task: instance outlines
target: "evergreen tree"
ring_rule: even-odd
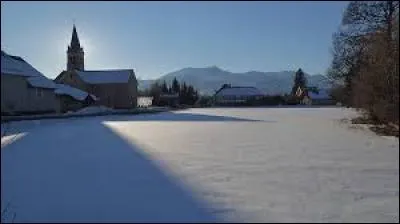
[[[198,90],[195,90],[194,97],[194,103],[196,103],[199,99],[199,95]]]
[[[194,104],[194,96],[195,92],[193,86],[191,85],[189,85],[187,92],[187,96],[188,104],[190,104],[190,105]]]
[[[163,94],[167,94],[168,92],[168,87],[165,80],[164,81],[162,85],[161,90]]]
[[[175,78],[177,77],[175,77],[172,83],[172,90],[174,93],[178,93],[179,95],[180,91],[180,85],[177,79]]]
[[[161,86],[156,82],[154,83],[150,86],[149,94],[153,97],[153,105],[158,105],[159,103],[160,95],[162,91],[161,90]]]
[[[300,69],[295,73],[294,83],[291,94],[294,96],[299,87],[303,90],[307,89],[306,88],[306,78],[304,72]]]
[[[186,83],[184,82],[181,89],[179,97],[180,98],[180,102],[183,104],[187,104],[187,93],[188,89]]]

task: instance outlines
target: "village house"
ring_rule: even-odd
[[[229,105],[242,104],[247,102],[250,100],[256,100],[261,99],[264,95],[265,94],[258,89],[254,87],[238,86],[232,86],[228,84],[224,84],[215,94],[213,98],[214,98],[214,104],[221,105]]]
[[[57,87],[53,81],[47,78],[23,59],[21,57],[9,55],[1,50],[1,115],[37,113],[49,113],[59,111],[56,95],[54,91]]]
[[[70,111],[76,111],[84,107],[90,106],[95,104],[97,100],[97,97],[93,95],[79,89],[63,84],[56,84],[55,94],[56,94],[58,102],[59,111],[63,113]]]
[[[2,114],[34,114],[72,111],[80,109],[83,107],[95,104],[97,97],[94,95],[70,86],[62,84],[57,84],[43,75],[23,59],[21,57],[9,55],[2,51],[1,66],[1,110]]]
[[[65,84],[79,89],[97,97],[97,104],[106,106],[112,108],[133,108],[137,106],[137,98],[138,94],[137,85],[138,83],[133,69],[96,70],[84,70],[84,51],[80,44],[75,25],[74,24],[71,42],[67,52],[67,70],[61,72],[54,81],[59,84]]]
[[[335,100],[331,97],[328,90],[324,89],[321,89],[316,92],[309,92],[309,96],[310,104],[317,105],[334,105],[336,104]]]
[[[306,105],[333,105],[336,103],[335,102],[332,98],[329,93],[326,89],[318,89],[315,87],[309,87],[304,88],[298,87],[298,88],[296,92],[296,98],[297,96],[299,100],[300,98],[300,103]]]

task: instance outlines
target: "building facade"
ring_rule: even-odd
[[[264,95],[264,93],[258,89],[254,87],[238,86],[232,86],[228,84],[224,84],[215,94],[213,97],[213,103],[216,105],[237,105],[244,104],[252,100],[257,100],[261,99]]]
[[[58,112],[60,108],[54,91],[56,87],[52,80],[48,79],[23,59],[21,57],[9,55],[2,51],[1,60],[1,115],[30,114]]]
[[[85,70],[84,63],[84,54],[83,49],[80,44],[75,25],[74,26],[70,46],[68,46],[67,55],[67,70],[63,71],[56,77],[55,82],[61,84],[66,84],[94,95],[98,98],[97,104],[117,109],[125,109],[137,107],[137,98],[138,94],[137,87],[138,83],[133,69],[123,69],[101,70]]]
[[[55,91],[58,100],[60,111],[60,112],[64,113],[70,111],[76,111],[84,107],[90,106],[95,104],[97,100],[97,97],[93,95],[79,89],[63,84],[56,84],[57,88]]]

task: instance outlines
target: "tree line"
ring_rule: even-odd
[[[170,104],[165,98],[169,98],[176,99],[176,104],[190,105],[194,105],[199,98],[199,94],[197,90],[191,85],[184,83],[186,82],[180,83],[175,77],[169,86],[165,80],[162,83],[158,82],[153,83],[148,90],[143,94],[149,95],[153,97],[153,105],[163,105]]]
[[[369,119],[381,123],[393,123],[398,125],[399,121],[399,1],[351,1],[348,5],[343,15],[342,21],[338,30],[333,36],[333,59],[328,74],[334,85],[334,95],[346,105],[362,109]]]

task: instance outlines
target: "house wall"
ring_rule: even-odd
[[[218,103],[226,103],[241,102],[245,102],[249,100],[259,99],[263,96],[257,96],[239,95],[219,95],[215,96],[215,102]]]
[[[84,91],[88,91],[88,86],[79,76],[79,75],[74,72],[67,71],[63,71],[60,75],[60,76],[56,78],[55,82],[61,84],[66,84],[73,87],[80,89]]]
[[[79,101],[69,96],[65,95],[57,95],[57,97],[60,107],[60,111],[63,113],[70,111],[75,111],[80,109],[87,105],[83,102]]]
[[[137,107],[138,91],[138,84],[136,79],[134,75],[135,74],[132,74],[128,82],[128,88],[130,92],[130,100],[132,101],[132,105],[133,107]]]
[[[96,84],[90,85],[90,89],[89,92],[93,94],[99,98],[98,104],[106,106],[112,108],[131,108],[136,107],[137,103],[137,90],[131,81],[127,83],[123,83],[101,84]]]
[[[60,74],[55,81],[58,83],[66,84],[79,89],[83,90],[92,94],[99,98],[99,100],[96,104],[105,106],[113,108],[133,108],[137,106],[137,98],[138,94],[137,85],[137,81],[133,73],[127,83],[117,83],[95,84],[87,84],[74,72],[65,71]]]
[[[1,74],[1,112],[7,112],[5,113],[16,112],[54,112],[59,109],[57,100],[53,89],[47,89],[39,88],[43,95],[39,96],[36,93],[36,88],[29,86],[26,77],[6,74]]]

